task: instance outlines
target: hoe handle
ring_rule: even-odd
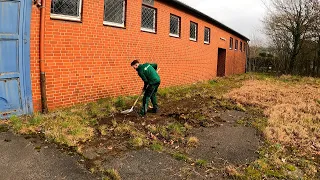
[[[133,105],[131,109],[133,109],[133,108],[136,104],[138,101],[141,95],[142,96],[143,95],[145,91],[143,91],[140,96],[138,96]]]

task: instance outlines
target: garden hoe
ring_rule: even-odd
[[[125,110],[120,113],[124,114],[128,114],[132,112],[133,110],[133,109],[138,101],[140,97],[141,96],[143,96],[145,91],[144,90],[140,96],[138,96],[136,100],[131,108],[132,109]],[[160,68],[158,68],[157,72],[159,72]]]
[[[138,97],[131,108],[131,109],[126,110],[121,112],[123,114],[128,114],[132,112],[134,107],[138,101],[141,95],[142,96],[144,94],[144,90],[140,96],[138,96]]]

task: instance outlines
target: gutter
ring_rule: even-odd
[[[177,0],[158,0],[164,2],[173,6],[173,7],[181,9],[194,15],[200,18],[201,19],[205,20],[231,33],[238,36],[243,39],[247,41],[250,41],[250,39],[236,31],[227,26],[220,22],[201,12],[181,2]]]

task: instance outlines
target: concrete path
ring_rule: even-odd
[[[65,153],[61,152],[53,145],[39,144],[35,138],[27,139],[21,136],[15,135],[10,132],[0,132],[0,180],[41,180],[48,179],[52,180],[56,179],[63,180],[61,179],[72,180],[76,179],[79,180],[86,180],[97,179],[85,169],[83,165],[80,164],[80,157],[76,156],[71,156]]]

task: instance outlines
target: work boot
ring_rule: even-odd
[[[152,113],[158,113],[159,110],[158,107],[154,107],[153,109],[152,107]]]
[[[140,116],[143,117],[147,114],[146,113],[145,111],[141,110],[139,113]]]

